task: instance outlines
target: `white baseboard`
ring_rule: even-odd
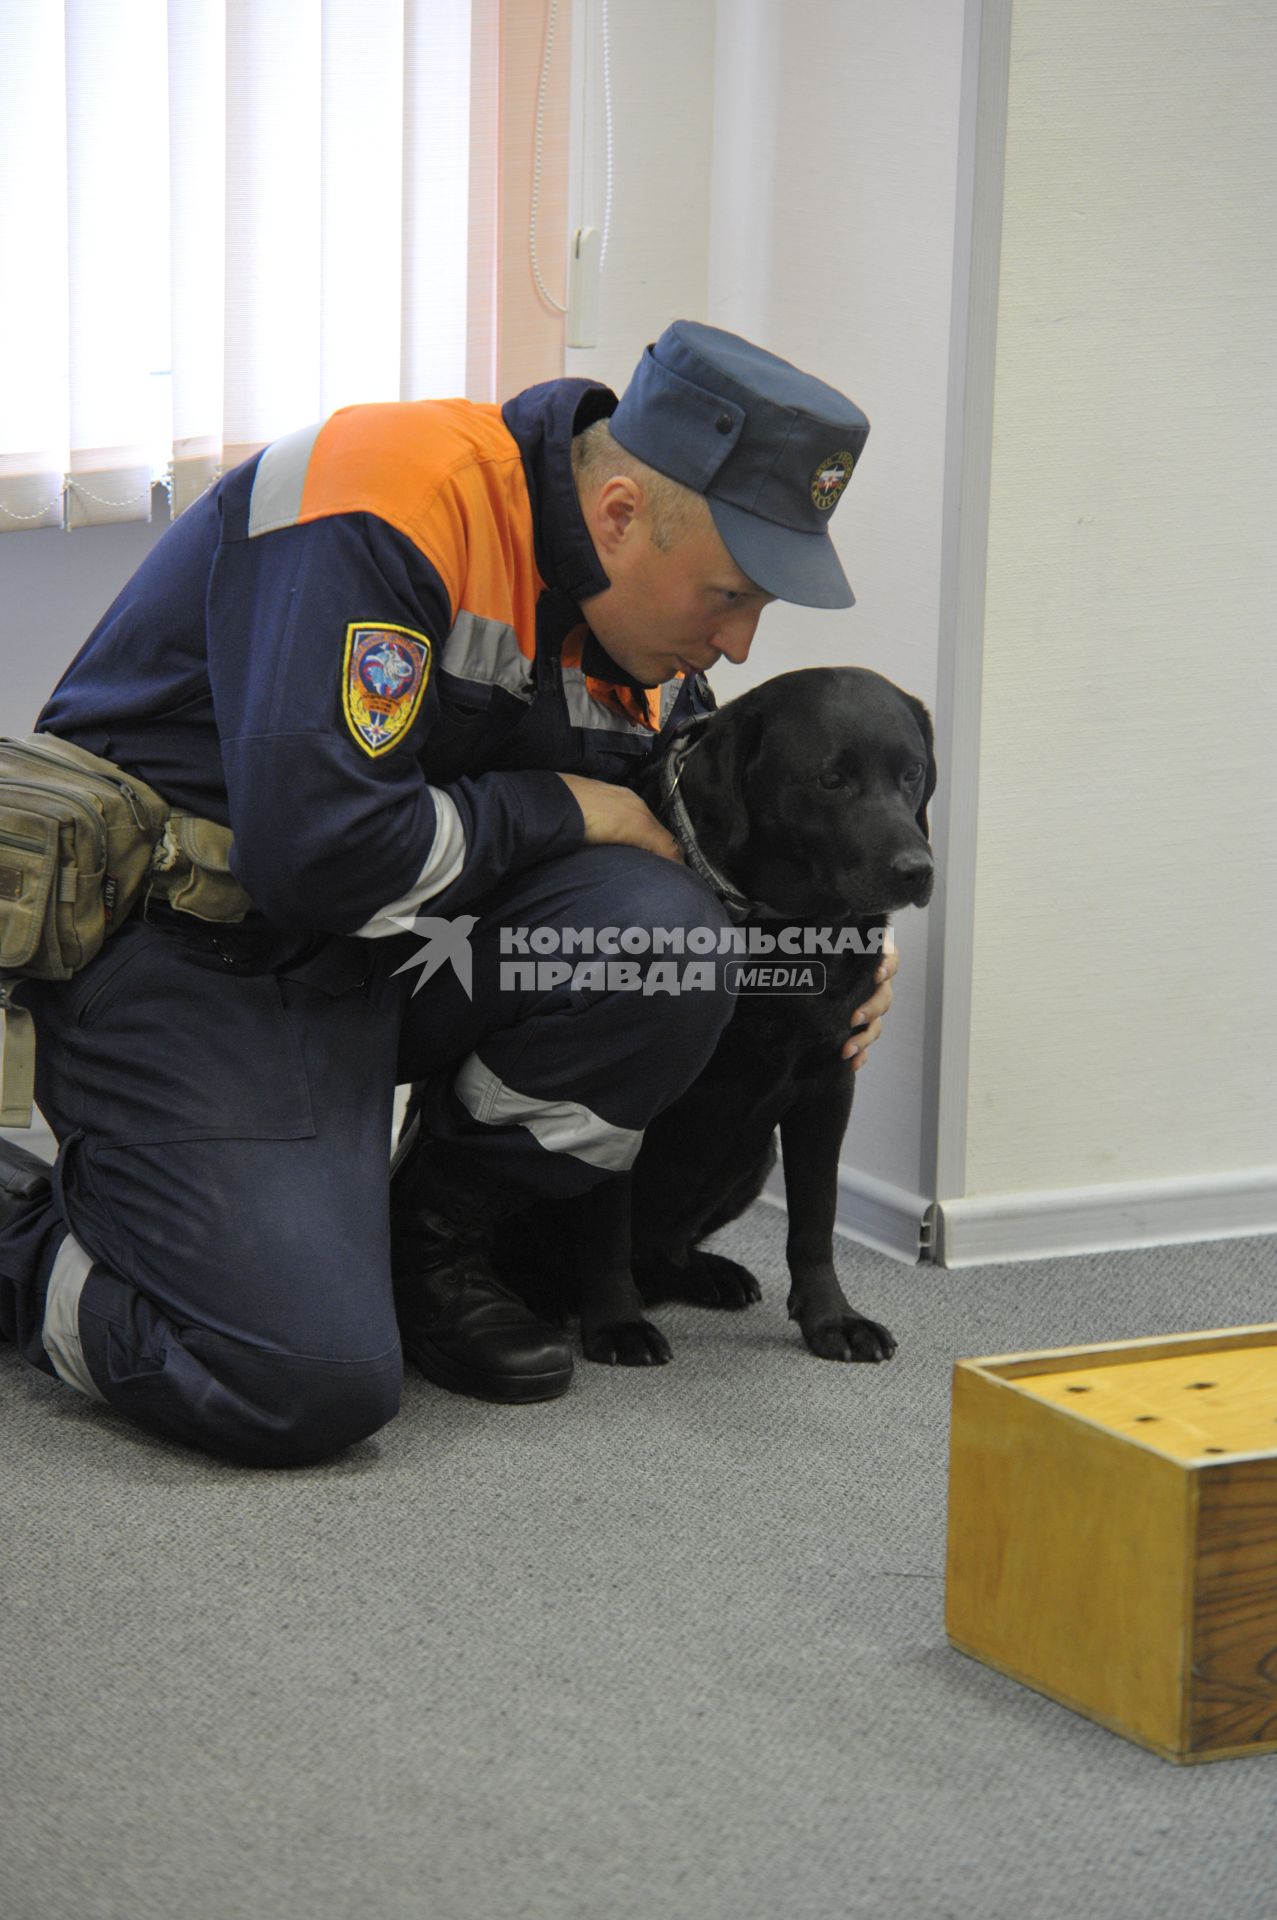
[[[841,1235],[908,1264],[917,1264],[922,1256],[925,1223],[930,1204],[922,1197],[858,1170],[842,1166],[839,1171],[836,1228]],[[779,1167],[771,1174],[761,1197],[784,1209],[784,1179]]]
[[[1277,1166],[1178,1180],[1114,1183],[1103,1186],[974,1197],[938,1202],[934,1257],[941,1266],[954,1267],[1254,1235],[1277,1232]]]
[[[936,1203],[863,1172],[843,1166],[839,1172],[836,1226],[842,1235],[910,1265],[926,1257],[947,1268],[1277,1233],[1277,1166],[1170,1181],[1152,1181],[974,1197]],[[3,1130],[3,1137],[50,1161],[56,1157],[56,1143],[40,1115],[30,1130]],[[783,1176],[778,1166],[767,1182],[762,1198],[784,1210]]]

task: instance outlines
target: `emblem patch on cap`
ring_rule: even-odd
[[[851,477],[855,459],[851,452],[843,450],[831,454],[821,461],[812,477],[810,488],[810,496],[815,507],[822,513],[829,513],[836,505]]]
[[[432,651],[429,637],[402,627],[353,623],[348,626],[343,673],[343,708],[350,733],[370,756],[377,757],[389,750],[407,733],[417,715],[429,676]]]

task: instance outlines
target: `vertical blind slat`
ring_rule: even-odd
[[[226,276],[224,436],[229,448],[258,446],[318,417],[320,408],[321,225],[320,221],[322,9],[314,0],[227,0]]]
[[[67,381],[66,120],[64,17],[61,6],[31,7],[26,0],[0,0],[0,298],[0,527],[61,522],[60,492],[69,444],[69,399]]]
[[[471,0],[472,54],[470,97],[470,246],[467,294],[471,323],[467,345],[466,392],[475,400],[492,401],[497,397],[500,217],[501,185],[502,28],[503,0]]]
[[[491,251],[491,220],[485,220],[485,200],[472,179],[471,60],[495,72],[498,7],[468,0],[405,0],[405,123],[403,223],[404,313],[401,391],[405,399],[471,393],[476,399],[492,397],[467,385],[468,338],[490,326],[491,313],[467,286],[471,254]]]
[[[322,254],[320,415],[352,402],[396,400],[399,396],[403,166],[403,0],[324,0],[322,96]]]
[[[168,0],[173,439],[176,460],[220,459],[222,440],[225,287],[226,35],[224,0]]]
[[[150,517],[149,470],[154,449],[171,441],[168,175],[163,159],[167,149],[167,12],[165,0],[116,0],[107,8],[92,0],[66,0],[66,58],[71,475],[83,477],[83,488],[72,486],[70,517],[74,523]]]

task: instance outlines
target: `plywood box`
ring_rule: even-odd
[[[1277,1324],[958,1362],[954,1371],[945,1623],[952,1645],[1178,1763],[1277,1750]]]

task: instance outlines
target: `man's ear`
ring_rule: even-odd
[[[922,734],[927,754],[927,769],[922,800],[916,814],[916,821],[923,834],[929,838],[927,808],[937,786],[937,770],[934,747],[934,733],[931,717],[923,703],[911,695],[905,694],[905,700]]]
[[[642,493],[637,483],[627,475],[614,475],[602,483],[597,492],[584,509],[587,525],[602,559],[615,555],[631,537],[642,505]]]

